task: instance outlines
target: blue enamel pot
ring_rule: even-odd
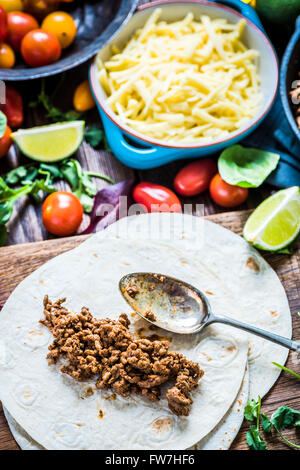
[[[277,57],[272,45],[266,35],[255,11],[249,6],[239,0],[221,0],[220,4],[212,1],[168,1],[164,0],[144,5],[138,10],[120,32],[99,53],[101,59],[104,63],[111,55],[111,43],[122,48],[137,29],[143,26],[153,11],[158,5],[162,10],[161,19],[170,22],[180,20],[191,10],[197,18],[201,14],[205,14],[213,18],[220,17],[227,19],[230,23],[235,23],[243,17],[246,21],[246,27],[243,36],[243,40],[248,47],[258,50],[260,54],[258,64],[263,96],[263,102],[258,114],[244,126],[224,138],[213,141],[208,144],[186,145],[172,144],[152,139],[128,127],[108,106],[106,95],[99,82],[95,63],[92,63],[90,70],[90,84],[98,107],[109,144],[114,155],[127,166],[137,169],[148,169],[160,166],[178,159],[200,158],[220,151],[226,147],[235,144],[252,132],[259,125],[269,112],[277,92],[279,75]]]

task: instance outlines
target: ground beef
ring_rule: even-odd
[[[154,314],[151,310],[147,310],[144,315],[145,318],[149,320],[154,322],[155,320],[156,322],[156,318]]]
[[[44,299],[44,318],[41,323],[49,328],[55,339],[49,347],[50,351],[47,356],[49,364],[56,364],[61,358],[65,359],[65,364],[61,366],[61,371],[69,375],[78,381],[86,381],[91,378],[95,377],[97,389],[106,390],[110,389],[117,394],[126,397],[132,393],[140,394],[152,401],[158,401],[160,397],[160,385],[173,380],[174,385],[169,388],[166,395],[170,410],[178,416],[189,414],[192,401],[190,393],[198,384],[199,380],[204,373],[197,363],[190,361],[183,355],[176,352],[169,352],[169,342],[159,340],[151,341],[147,339],[135,339],[128,328],[130,323],[126,314],[122,314],[117,321],[109,319],[96,319],[85,306],[78,315],[71,313],[62,305],[66,299],[60,299],[52,304],[47,295]]]

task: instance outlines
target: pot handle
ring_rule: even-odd
[[[265,33],[264,29],[258,15],[254,9],[249,5],[245,3],[240,0],[216,0],[217,3],[219,3],[230,6],[231,7],[239,12],[253,23],[264,33]]]
[[[137,145],[133,140],[130,141],[126,139],[124,133],[116,124],[111,121],[101,108],[99,109],[108,142],[113,154],[123,163],[128,166],[135,169],[148,169],[160,166],[170,162],[176,158],[177,154],[181,154],[181,149],[177,149],[155,146],[144,141]]]

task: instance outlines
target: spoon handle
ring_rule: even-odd
[[[233,318],[225,317],[220,317],[212,316],[209,323],[221,323],[229,325],[246,331],[278,344],[282,346],[298,352],[300,352],[300,343],[290,339],[281,336],[258,328],[235,320]]]

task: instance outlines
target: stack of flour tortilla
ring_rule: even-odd
[[[67,297],[66,306],[73,312],[79,312],[82,306],[87,306],[95,317],[117,319],[120,313],[133,313],[119,292],[118,284],[121,277],[131,272],[152,272],[169,275],[189,283],[205,292],[215,314],[228,316],[287,337],[291,337],[291,317],[286,294],[276,274],[259,253],[240,237],[222,227],[197,217],[180,214],[146,214],[122,219],[87,240],[78,247],[49,261],[24,280],[10,296],[0,315],[0,396],[9,425],[19,445],[24,449],[203,449],[228,449],[242,424],[244,407],[249,398],[263,397],[277,380],[280,371],[272,365],[273,361],[284,364],[289,350],[228,326],[215,324],[208,327],[200,334],[182,335],[163,332],[171,341],[170,349],[185,354],[188,359],[198,362],[205,373],[192,397],[194,402],[188,417],[177,417],[169,411],[163,388],[161,401],[153,403],[138,395],[111,399],[111,391],[96,390],[94,381],[79,383],[59,371],[60,364],[49,366],[46,357],[53,338],[48,329],[39,322],[43,315],[43,297],[47,294],[51,300]],[[142,330],[144,336],[153,334],[145,321],[136,316],[131,316],[133,333]]]

